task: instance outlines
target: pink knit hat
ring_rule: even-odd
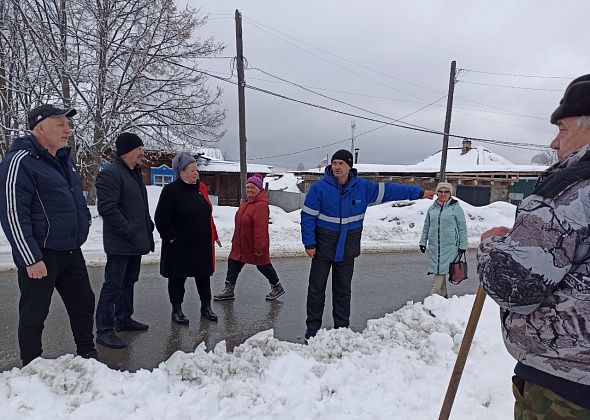
[[[263,189],[263,176],[259,174],[255,174],[253,175],[247,179],[246,184],[251,184],[255,186],[260,190],[262,191]]]

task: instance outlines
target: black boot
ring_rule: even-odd
[[[101,333],[97,333],[96,343],[108,348],[115,349],[121,349],[126,347],[126,343],[117,336],[114,331],[110,330],[112,331],[108,331]]]
[[[173,304],[172,306],[172,310],[171,319],[176,323],[181,325],[185,325],[189,324],[189,319],[184,315],[182,311],[181,304]]]
[[[212,311],[211,304],[210,302],[202,302],[201,307],[201,316],[211,321],[218,321],[218,318],[216,314]]]

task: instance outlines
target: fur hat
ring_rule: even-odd
[[[246,184],[251,184],[255,186],[260,190],[262,191],[263,189],[263,179],[262,175],[258,174],[253,175],[247,179]]]
[[[341,160],[345,162],[352,168],[353,166],[353,156],[351,152],[345,149],[341,149],[334,153],[331,159],[331,162],[335,160]]]
[[[590,74],[588,74],[574,79],[567,87],[558,107],[552,114],[550,120],[551,124],[555,124],[561,119],[569,117],[590,116]]]
[[[452,184],[451,184],[447,182],[439,182],[436,188],[437,193],[440,189],[448,189],[452,195],[454,191],[453,188]]]
[[[124,132],[119,134],[115,142],[116,148],[116,152],[117,156],[121,156],[139,147],[145,146],[139,136],[133,133]]]
[[[180,152],[173,158],[172,163],[172,169],[178,174],[183,170],[190,164],[196,162],[195,158],[190,154],[186,152]]]

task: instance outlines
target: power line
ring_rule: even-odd
[[[273,96],[312,107],[352,117],[396,127],[403,128],[414,131],[440,135],[446,134],[440,131],[412,126],[408,124],[404,125],[380,120],[373,118],[344,111],[304,101],[254,86],[246,84],[246,88],[264,93]],[[447,136],[460,139],[467,138],[474,141],[487,142],[493,144],[504,145],[525,148],[533,148],[533,150],[546,149],[550,147],[531,143],[526,143],[506,141],[495,139],[478,138],[470,136],[453,134],[449,133]]]
[[[345,61],[376,73],[393,79],[410,85],[431,91],[437,93],[443,93],[442,91],[438,90],[413,82],[392,75],[370,67],[350,59],[341,56],[324,49],[305,41],[303,41],[284,32],[272,27],[265,25],[250,18],[244,18],[254,24],[262,27],[279,33],[302,44],[309,46],[318,50],[322,52],[330,55],[341,60]],[[282,38],[276,37],[280,39]]]
[[[371,78],[364,75],[332,61],[322,56],[312,52],[294,43],[284,39],[277,35],[265,29],[252,21],[251,19],[245,18],[248,23],[254,27],[275,37],[290,45],[291,45],[323,61],[325,61],[335,66],[353,74],[357,76],[395,91],[402,94],[424,100],[422,97],[409,93],[386,84],[379,81]]]
[[[348,137],[348,138],[325,144],[292,152],[276,155],[260,157],[248,159],[249,160],[259,160],[280,157],[289,156],[298,154],[309,151],[323,148],[350,141],[353,137]],[[424,109],[429,106],[434,105],[433,104],[447,97],[445,96],[412,112],[397,119],[402,120]],[[387,126],[387,123],[361,133],[355,135],[355,139],[383,128]]]
[[[410,130],[440,135],[446,134],[440,131],[423,128],[405,123],[401,124],[384,121],[369,117],[335,109],[321,105],[315,104],[286,96],[278,93],[246,84],[246,88],[293,102],[347,116],[361,119],[382,124],[382,127],[378,127],[369,131],[375,131],[386,126],[392,126]],[[544,150],[550,147],[531,143],[526,143],[506,141],[495,139],[480,138],[469,136],[448,133],[449,137],[454,138],[467,138],[473,141],[477,141],[481,142],[510,147],[533,150]],[[224,78],[201,70],[193,69],[187,66],[179,65],[219,80],[236,85],[238,84],[228,78]],[[350,140],[350,138],[333,143],[335,144]],[[327,146],[318,146],[309,150],[311,150]],[[357,137],[368,133],[368,132],[358,134]],[[437,101],[441,100],[442,98],[437,99]]]
[[[557,89],[537,88],[531,87],[517,86],[497,84],[477,82],[470,81],[464,80],[458,80],[458,82],[475,85],[494,87],[508,88],[513,89],[528,90],[537,91],[560,92],[564,89]]]
[[[415,104],[426,104],[426,101],[420,101],[405,99],[374,95],[363,93],[334,89],[324,88],[316,86],[304,85],[300,85],[306,88],[323,91],[370,98],[399,102]],[[494,114],[507,116],[528,118],[545,121],[548,118],[544,117],[510,112],[501,112],[489,110],[465,107],[458,106],[454,106],[453,109],[457,109],[469,111]],[[249,76],[249,80],[254,80],[286,85],[291,85],[291,83],[278,80],[274,80]],[[442,107],[446,107],[446,105],[439,104],[435,104],[432,106]],[[476,118],[483,118],[476,115],[466,114]],[[483,105],[492,107],[491,105],[481,104]]]
[[[287,83],[314,94],[319,96],[351,107],[368,113],[374,115],[394,121],[402,122],[400,120],[378,113],[371,111],[366,109],[344,101],[320,93],[296,83],[272,74],[263,70],[256,68],[250,68],[260,72],[266,75]],[[412,126],[419,128],[426,128],[414,124],[406,123],[407,125]],[[446,97],[446,95],[442,97],[437,99],[433,103],[437,102]],[[424,107],[420,109],[427,108]]]
[[[573,77],[553,76],[528,75],[521,74],[507,73],[494,72],[488,71],[483,71],[468,69],[459,69],[468,72],[484,74],[503,76],[519,77],[526,78],[530,78],[553,79],[557,79],[570,80],[574,79]]]

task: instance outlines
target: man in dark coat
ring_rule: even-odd
[[[11,246],[14,261],[18,269],[18,282],[20,291],[18,337],[23,367],[42,354],[42,344],[41,337],[54,289],[60,294],[68,313],[78,355],[87,358],[97,358],[93,335],[94,294],[91,288],[84,259],[80,247],[87,239],[91,217],[83,195],[80,177],[67,146],[68,138],[72,132],[69,119],[77,113],[74,109],[60,109],[52,105],[42,105],[29,112],[28,124],[31,134],[15,139],[9,152],[0,164],[0,217],[2,227]]]
[[[105,268],[105,279],[100,294],[96,312],[97,343],[110,348],[124,348],[127,344],[116,335],[115,331],[145,331],[149,326],[131,318],[134,311],[133,307],[134,285],[138,281],[142,256],[154,250],[153,230],[154,226],[149,213],[147,192],[139,165],[144,156],[143,141],[134,133],[121,133],[116,140],[116,159],[105,169],[98,174],[96,183],[98,212],[103,217],[103,240],[107,261]]]

